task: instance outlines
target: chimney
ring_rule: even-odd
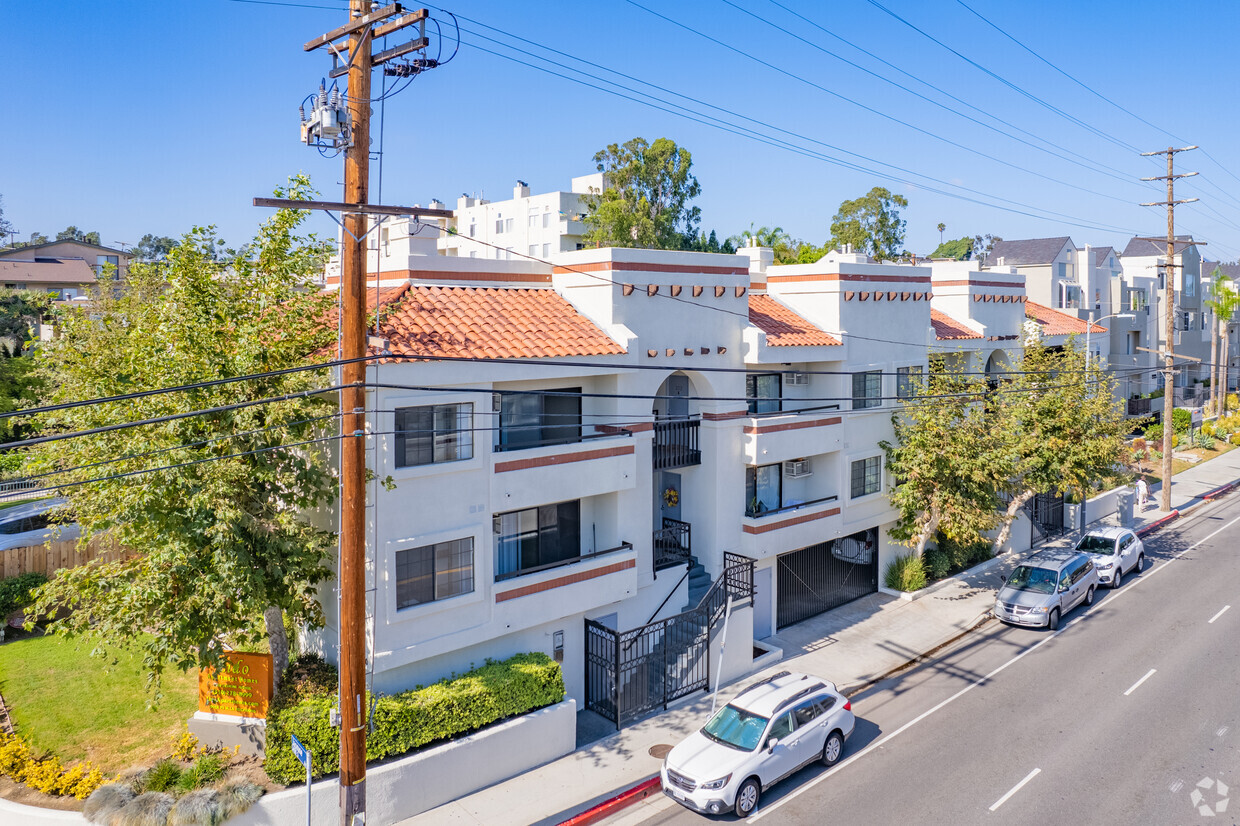
[[[514,199],[517,199],[529,197],[530,193],[530,189],[528,183],[527,183],[518,179],[517,184],[514,188]]]

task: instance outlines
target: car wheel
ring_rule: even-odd
[[[760,795],[760,786],[757,778],[749,778],[738,789],[735,805],[735,814],[739,817],[743,818],[748,816],[756,810]]]
[[[1111,584],[1111,589],[1117,589],[1121,587],[1122,581],[1122,568],[1117,565]]]
[[[1050,631],[1055,631],[1058,629],[1060,620],[1060,610],[1057,608],[1051,610],[1050,614],[1048,615],[1047,628]]]
[[[1086,606],[1090,606],[1094,603],[1095,590],[1094,586],[1090,586],[1087,592],[1084,602]]]
[[[821,761],[824,766],[830,767],[835,765],[839,760],[842,754],[844,747],[844,741],[842,735],[837,731],[832,731],[826,740],[823,751]]]
[[[1138,574],[1142,572],[1144,567],[1144,553],[1139,554],[1137,561],[1132,571]]]

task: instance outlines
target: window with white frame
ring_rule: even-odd
[[[427,405],[396,409],[396,467],[408,467],[473,459],[472,417],[473,403]]]
[[[547,258],[550,254],[551,250],[550,247],[550,243],[542,243],[542,257]]]
[[[852,409],[863,409],[881,406],[882,396],[882,371],[867,371],[852,374]]]
[[[505,221],[505,226],[504,228],[505,232],[512,232],[514,225],[514,218],[506,218]]]
[[[548,207],[548,210],[543,213],[542,220],[542,224],[543,228],[549,228],[551,223],[551,214]]]
[[[922,380],[923,368],[920,365],[897,367],[897,397],[901,399],[911,398],[915,393]]]
[[[497,218],[495,224],[495,234],[502,234],[504,231],[504,220],[501,218]]]
[[[429,603],[473,592],[474,588],[474,539],[470,537],[396,552],[396,597],[398,609]]]
[[[850,494],[851,498],[858,498],[876,493],[881,490],[882,460],[881,456],[876,456],[851,462],[851,475]]]
[[[531,257],[537,257],[539,249],[538,244],[530,244],[528,248],[528,255]]]

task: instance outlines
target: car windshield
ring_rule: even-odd
[[[702,733],[712,740],[731,747],[746,751],[752,751],[757,747],[769,719],[730,705],[726,705],[702,728]]]
[[[1115,545],[1115,538],[1090,534],[1081,538],[1076,548],[1077,550],[1092,553],[1109,555],[1114,553]]]
[[[1056,572],[1046,569],[1022,565],[1013,571],[1006,583],[1007,587],[1030,592],[1048,594],[1054,592],[1056,581]]]

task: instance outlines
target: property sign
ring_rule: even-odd
[[[1203,420],[1203,412],[1200,408],[1191,410],[1191,426],[1196,429],[1201,427]]]
[[[270,654],[259,653],[227,652],[224,656],[224,665],[220,670],[199,669],[199,711],[209,713],[256,718],[264,718],[273,693],[272,663]]]
[[[309,768],[311,760],[310,754],[304,745],[300,741],[295,734],[291,734],[291,748],[295,756],[302,765]]]

